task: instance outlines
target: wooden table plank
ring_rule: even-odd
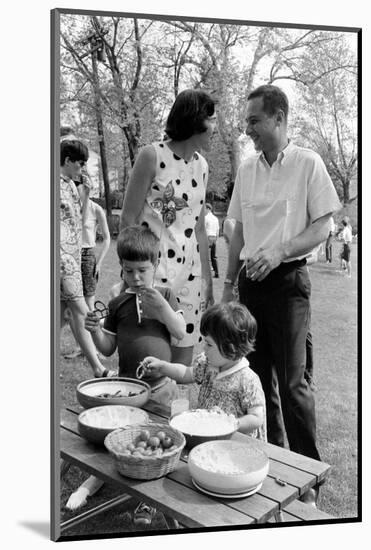
[[[318,482],[326,477],[331,467],[327,464],[299,454],[284,448],[279,447],[272,444],[263,442],[253,438],[249,439],[254,442],[258,448],[262,449],[269,457],[277,461],[316,476]],[[245,437],[250,437],[237,432],[231,438],[235,440],[243,441]]]
[[[255,522],[264,522],[280,509],[279,508],[278,504],[270,499],[260,495],[261,494],[257,493],[248,497],[237,499],[227,499],[216,497],[210,497],[213,501],[223,503],[224,505],[249,515]],[[187,464],[183,463],[178,469],[167,476],[170,478],[176,480],[185,486],[190,488],[194,488],[192,480]]]
[[[305,456],[269,443],[265,443],[257,440],[253,440],[268,454],[269,458],[282,462],[285,464],[293,466],[298,469],[309,473],[315,475],[318,481],[320,481],[326,477],[330,469],[330,465]],[[170,416],[170,408],[159,404],[151,400],[145,404],[144,408],[147,412],[149,411],[168,419]],[[233,435],[233,439],[242,440],[246,436],[238,432]]]
[[[288,503],[297,498],[298,495],[302,493],[301,482],[305,488],[309,485],[313,485],[315,481],[314,477],[290,467],[286,467],[281,463],[270,459],[270,468],[269,475],[272,476],[267,478],[259,492],[259,494],[272,500],[279,505],[282,510]],[[77,426],[77,414],[68,410],[61,411],[61,424],[78,435]],[[149,411],[150,418],[155,421],[161,418]],[[285,482],[285,486],[278,484],[275,480],[276,476]],[[187,461],[183,453],[182,460]],[[188,454],[186,449],[185,454]]]
[[[117,471],[113,460],[107,453],[105,449],[87,443],[80,437],[62,428],[61,433],[61,457],[76,464],[85,470],[109,482],[116,481],[123,487],[124,491],[148,502],[176,519],[182,524],[188,527],[209,527],[246,525],[255,521],[245,514],[196,491],[188,488],[172,479],[165,477],[155,480],[146,481],[130,479],[120,475]]]

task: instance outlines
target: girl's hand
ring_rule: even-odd
[[[96,333],[99,327],[99,322],[100,320],[94,311],[89,311],[86,316],[84,326],[85,324],[85,329],[91,333]]]
[[[141,363],[141,365],[144,371],[144,377],[153,378],[158,378],[167,374],[164,371],[168,365],[167,361],[160,360],[156,358],[151,356],[147,356]]]

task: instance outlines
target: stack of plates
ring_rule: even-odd
[[[214,492],[203,487],[199,484],[192,478],[193,485],[199,490],[207,495],[219,498],[224,498],[233,499],[244,498],[250,496],[258,491],[262,487],[262,482],[255,487],[249,490],[241,492],[235,493]]]

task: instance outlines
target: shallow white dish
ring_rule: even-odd
[[[80,404],[85,408],[89,408],[106,405],[124,405],[136,407],[141,407],[149,400],[151,393],[151,388],[145,381],[121,377],[111,377],[109,378],[103,378],[93,379],[82,382],[77,386],[76,391],[77,398]]]
[[[269,459],[254,440],[244,442],[231,440],[217,440],[200,444],[192,449],[188,458],[188,465],[191,476],[199,486],[213,493],[231,495],[250,491],[263,482],[268,473],[269,467]]]
[[[135,407],[119,405],[106,405],[87,409],[80,413],[78,420],[78,428],[81,435],[88,440],[94,443],[103,444],[106,435],[117,428],[129,426],[135,424],[145,424],[149,422],[148,414],[144,411]]]
[[[208,490],[199,485],[193,478],[192,481],[195,487],[202,492],[210,496],[221,498],[235,499],[248,497],[254,494],[261,488],[262,484],[263,483],[261,483],[254,488],[251,489],[245,492],[239,493],[230,494],[213,492]]]
[[[189,450],[198,445],[208,441],[229,439],[238,429],[239,423],[234,415],[227,414],[222,411],[209,410],[203,409],[194,409],[182,412],[175,415],[171,418],[169,424],[176,429],[180,430],[184,435],[186,439],[186,445]]]

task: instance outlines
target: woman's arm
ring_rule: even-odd
[[[247,414],[239,418],[239,427],[238,431],[247,434],[251,433],[254,430],[259,428],[263,425],[264,419],[264,411],[263,406],[257,406],[249,409]]]
[[[143,209],[145,199],[151,184],[155,176],[156,164],[156,153],[153,145],[147,145],[141,149],[136,160],[131,173],[126,191],[120,219],[120,230],[126,227],[137,223],[139,216]]]
[[[212,305],[214,302],[213,293],[213,289],[211,271],[209,259],[209,245],[205,227],[205,210],[204,205],[201,210],[200,215],[195,227],[195,232],[197,241],[199,246],[201,265],[202,277],[205,281],[206,285],[205,306]]]
[[[96,218],[99,225],[101,229],[103,238],[103,242],[97,257],[96,274],[99,274],[102,263],[105,256],[108,251],[110,244],[110,234],[106,217],[105,213],[101,206],[96,203]]]

